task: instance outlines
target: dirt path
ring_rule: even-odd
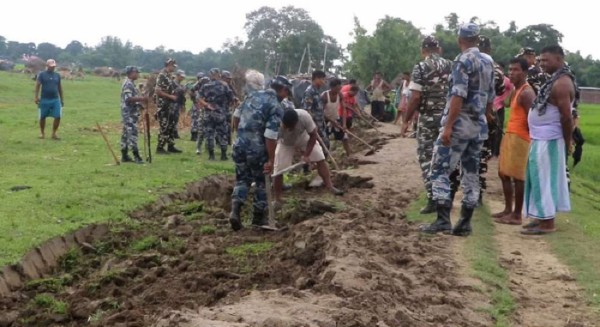
[[[578,286],[568,267],[559,261],[551,251],[549,244],[541,237],[522,236],[519,232],[521,227],[496,224],[496,240],[499,246],[501,264],[508,270],[512,294],[517,303],[514,326],[534,327],[597,326],[593,317],[582,296],[582,291]],[[492,212],[501,212],[504,208],[500,180],[492,174],[497,171],[497,160],[492,160],[489,164],[490,175],[487,201]]]
[[[404,209],[422,191],[414,151],[414,140],[394,138],[398,128],[387,124],[383,129],[387,143],[373,156],[358,158],[363,163],[359,168],[346,171],[351,176],[372,178],[373,188],[352,190],[344,198],[348,210],[304,222],[302,233],[308,233],[295,244],[300,248],[310,247],[311,234],[320,233],[325,259],[319,273],[311,277],[301,276],[292,284],[269,290],[253,291],[240,299],[220,303],[213,307],[203,307],[193,310],[167,312],[157,326],[255,326],[274,327],[293,326],[338,327],[380,326],[489,326],[493,323],[480,309],[488,305],[482,295],[474,290],[470,279],[461,277],[462,267],[452,258],[456,250],[448,246],[450,237],[423,237],[415,232],[416,226],[404,221]]]

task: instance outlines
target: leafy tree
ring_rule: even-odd
[[[59,56],[62,51],[62,49],[51,43],[44,42],[37,45],[37,55],[41,58],[46,60],[51,58],[55,59]]]
[[[7,51],[7,47],[6,38],[2,36],[0,36],[0,56],[1,56],[5,55]]]
[[[75,57],[82,55],[84,52],[85,47],[79,41],[75,40],[72,40],[65,48],[65,52],[66,52],[72,56]]]

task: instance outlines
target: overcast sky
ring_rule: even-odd
[[[463,22],[476,15],[483,21],[494,20],[504,31],[511,20],[515,20],[519,28],[534,24],[543,23],[551,24],[564,34],[563,46],[570,51],[580,50],[584,56],[590,55],[600,60],[600,43],[596,37],[598,14],[588,3],[578,0],[567,1],[560,7],[552,5],[550,1],[534,1],[512,0],[495,1],[447,0],[393,1],[370,0],[362,2],[354,1],[299,0],[295,2],[271,0],[194,0],[150,1],[128,0],[75,1],[57,0],[50,1],[30,0],[23,3],[18,1],[3,1],[1,5],[0,34],[8,39],[23,42],[49,42],[64,47],[73,39],[89,45],[97,45],[103,36],[112,35],[148,49],[163,45],[168,49],[187,50],[197,53],[208,47],[219,49],[228,38],[244,37],[245,14],[262,6],[280,7],[290,5],[306,9],[323,28],[326,34],[332,35],[344,46],[353,39],[349,34],[353,27],[353,16],[357,16],[364,27],[370,32],[374,30],[378,20],[387,15],[398,17],[411,22],[425,33],[431,32],[436,23],[443,22],[445,16],[455,11]]]

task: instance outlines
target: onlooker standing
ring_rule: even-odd
[[[478,204],[480,185],[478,181],[479,161],[483,140],[487,138],[488,132],[488,125],[486,119],[493,120],[492,113],[493,100],[495,96],[493,61],[491,57],[480,52],[477,46],[480,28],[476,23],[463,24],[459,29],[459,45],[462,51],[455,60],[453,65],[447,102],[441,122],[442,128],[435,144],[431,170],[431,178],[433,185],[433,197],[437,205],[437,219],[433,224],[422,226],[421,231],[427,233],[450,232],[451,228],[450,214],[452,203],[449,176],[460,160],[462,173],[461,183],[464,189],[464,195],[462,203],[461,218],[452,231],[453,235],[466,236],[472,233],[471,220],[475,208]]]
[[[529,224],[522,233],[528,235],[537,235],[555,232],[555,218],[557,212],[570,211],[571,207],[566,172],[566,149],[572,151],[572,142],[573,123],[571,110],[575,97],[575,90],[574,77],[564,62],[564,51],[559,45],[545,47],[541,52],[541,67],[545,73],[552,74],[551,78],[542,85],[528,116],[530,135],[532,141],[529,153],[525,184],[525,215],[538,223]]]
[[[62,114],[62,108],[64,105],[64,98],[60,75],[55,72],[56,62],[54,59],[48,59],[46,63],[47,69],[39,74],[38,73],[35,90],[35,103],[39,105],[39,124],[41,133],[39,138],[44,139],[45,137],[45,125],[47,117],[53,117],[54,119],[52,133],[52,139],[59,140],[59,138],[56,133],[59,127]],[[41,100],[39,96],[41,88]]]
[[[498,174],[502,181],[503,190],[505,201],[505,209],[501,212],[492,215],[492,217],[497,218],[496,222],[504,224],[519,225],[522,223],[522,212],[524,196],[524,184],[529,150],[530,138],[527,118],[529,110],[535,98],[535,94],[532,88],[527,82],[527,77],[528,65],[525,59],[520,59],[516,58],[511,60],[509,67],[509,74],[510,78],[516,87],[516,91],[512,99],[510,107],[510,114],[506,134],[502,142],[500,153]],[[513,190],[513,180],[514,182],[514,193]]]
[[[382,121],[384,117],[385,105],[386,98],[385,95],[393,88],[384,80],[383,80],[381,72],[376,72],[370,84],[367,88],[367,91],[372,91],[371,104],[371,115],[377,119],[377,120]]]
[[[492,156],[498,157],[500,153],[500,146],[503,138],[505,117],[505,102],[507,98],[511,95],[515,87],[508,77],[504,76],[504,90],[501,94],[497,95],[494,101],[494,110],[497,120],[498,133],[495,135],[494,140],[491,141],[492,151]]]
[[[138,68],[134,66],[128,66],[126,69],[127,78],[122,86],[121,95],[121,112],[123,127],[122,131],[121,144],[122,162],[134,162],[139,164],[143,163],[143,161],[139,154],[137,140],[138,142],[138,122],[140,114],[140,102],[145,101],[147,98],[140,95],[140,91],[135,87],[135,82],[138,78],[139,72]],[[131,148],[134,158],[129,157],[128,152]]]

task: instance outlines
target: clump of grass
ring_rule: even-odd
[[[78,268],[80,265],[82,254],[81,250],[77,247],[73,247],[64,255],[59,259],[59,264],[60,268],[67,272],[71,272]]]
[[[199,230],[201,234],[208,235],[212,235],[216,233],[217,229],[215,226],[211,225],[203,225],[205,226],[201,226]]]
[[[37,307],[46,309],[55,314],[66,314],[68,310],[68,304],[62,301],[58,300],[51,295],[47,294],[38,294],[33,300],[33,304]]]
[[[225,252],[229,255],[239,258],[244,258],[251,255],[258,255],[267,252],[272,249],[274,243],[270,242],[262,242],[258,243],[248,243],[233,247],[226,247]]]
[[[58,278],[54,278],[40,279],[32,280],[26,283],[25,288],[29,290],[40,290],[50,292],[58,292],[64,289],[64,287],[71,284],[73,279],[72,276],[67,274],[62,277]]]
[[[143,252],[152,249],[156,248],[160,245],[160,241],[158,237],[154,236],[148,236],[138,240],[131,244],[131,250],[135,251],[136,252]]]

